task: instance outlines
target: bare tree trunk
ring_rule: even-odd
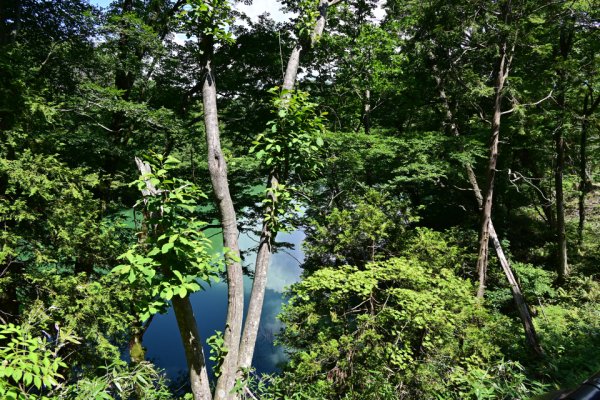
[[[570,273],[567,256],[567,243],[565,221],[563,179],[565,148],[564,138],[562,132],[562,127],[558,127],[555,132],[554,136],[556,156],[555,175],[555,188],[556,210],[556,227],[557,241],[558,261],[557,270],[560,281],[563,281]]]
[[[178,325],[185,352],[192,392],[195,400],[208,400],[212,399],[201,339],[198,330],[192,307],[188,295],[183,299],[176,295],[172,300],[173,307]]]
[[[228,351],[221,366],[221,374],[217,382],[215,393],[215,399],[236,398],[231,392],[234,386],[238,369],[238,356],[243,316],[243,304],[244,300],[243,283],[243,274],[240,262],[240,254],[238,241],[239,231],[238,233],[236,214],[230,193],[227,174],[227,165],[221,148],[217,109],[217,96],[215,80],[212,69],[213,42],[211,37],[204,37],[205,74],[202,92],[203,96],[204,119],[208,152],[208,166],[212,184],[221,216],[221,222],[223,233],[223,243],[226,250],[225,258],[227,269],[228,297],[227,319],[224,334],[224,345]]]
[[[504,253],[491,219],[490,218],[489,233],[490,237],[504,273],[509,283],[514,301],[525,332],[526,338],[531,348],[539,355],[543,355],[543,350],[540,345],[533,323],[532,318],[518,282],[513,273],[510,265]],[[460,137],[460,132],[449,104],[447,96],[444,89],[441,77],[438,75],[435,77],[440,97],[442,101],[445,112],[445,117],[449,133],[456,137]],[[468,179],[470,183],[478,204],[480,210],[483,205],[483,198],[477,180],[476,175],[471,165],[465,164]],[[434,65],[433,69],[435,72],[438,68]]]
[[[508,74],[508,70],[510,61],[507,56],[507,45],[506,41],[500,45],[500,55],[498,64],[496,70],[496,80],[494,108],[489,149],[489,156],[487,172],[487,189],[482,199],[483,203],[482,207],[479,249],[477,264],[477,270],[479,278],[479,285],[476,297],[483,298],[485,290],[487,274],[488,260],[488,249],[490,234],[490,226],[495,176],[498,153],[498,146],[502,111],[501,110],[504,85]]]
[[[240,367],[246,368],[251,365],[258,333],[267,280],[268,269],[272,252],[272,241],[277,232],[272,232],[267,221],[263,221],[259,245],[255,265],[253,284],[242,339],[240,346],[239,361]],[[268,183],[268,187],[275,189],[279,183],[275,173],[269,173]],[[278,199],[272,198],[272,202],[274,205]],[[272,211],[268,208],[265,212],[269,213]]]
[[[365,92],[364,114],[363,121],[365,134],[368,135],[370,134],[371,120],[370,122],[371,106],[371,93],[369,89],[366,89]]]
[[[591,183],[587,169],[587,147],[589,124],[589,117],[593,114],[600,104],[600,96],[598,96],[594,102],[592,89],[590,86],[589,91],[584,98],[580,142],[580,165],[579,176],[580,180],[579,185],[579,197],[578,201],[579,213],[578,236],[578,244],[580,248],[583,245],[585,217],[585,198],[591,187]]]
[[[504,253],[491,219],[489,220],[489,235],[494,247],[504,273],[510,286],[512,295],[524,329],[527,341],[536,354],[540,355],[544,354],[543,350],[540,345],[530,312],[523,295],[520,286],[513,273],[510,265]],[[466,167],[468,178],[474,192],[479,207],[483,208],[483,198],[473,170],[471,166],[467,164]]]
[[[264,299],[267,277],[272,251],[272,242],[275,238],[277,232],[272,232],[268,224],[263,222],[255,266],[254,280],[241,342],[239,354],[239,368],[247,368],[251,365],[255,347]],[[296,81],[300,62],[300,56],[303,49],[299,41],[293,49],[288,61],[282,87],[285,92],[293,89]],[[311,45],[315,44],[322,34],[325,26],[328,7],[339,2],[341,0],[321,0],[318,7],[320,15],[315,23],[311,37]],[[276,173],[272,171],[268,178],[268,186],[275,190],[280,183]],[[278,199],[272,199],[274,205]]]
[[[558,262],[557,269],[559,281],[563,282],[570,272],[567,255],[567,242],[565,220],[564,193],[563,186],[563,178],[565,158],[565,145],[564,130],[566,114],[566,98],[565,94],[566,86],[566,72],[562,66],[557,71],[558,79],[559,93],[557,97],[557,103],[559,110],[560,119],[554,132],[555,150],[556,154],[555,175],[556,227]],[[559,41],[559,51],[563,62],[567,60],[571,49],[574,32],[573,27],[566,21],[566,28],[564,25],[561,29]]]
[[[589,95],[587,92],[584,99],[583,114],[583,118],[581,126],[580,147],[580,165],[579,176],[580,180],[579,185],[579,189],[578,208],[579,212],[578,235],[578,246],[581,247],[583,243],[583,235],[585,220],[585,196],[589,186],[587,176],[587,133],[589,125],[588,114],[587,116]]]

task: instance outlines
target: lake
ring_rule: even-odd
[[[292,248],[281,249],[272,256],[262,314],[253,362],[257,372],[270,373],[278,371],[278,365],[286,360],[283,349],[273,343],[281,324],[276,318],[281,310],[284,288],[300,280],[302,270],[300,266],[304,257],[301,247],[305,234],[300,230],[289,233],[279,233],[276,241],[290,243]],[[173,380],[187,373],[185,356],[174,313],[171,307],[167,313],[156,315],[144,336],[143,345],[147,348],[146,357],[158,367],[164,370],[169,378]],[[211,285],[207,290],[194,293],[190,297],[203,342],[217,331],[223,331],[227,308],[227,287],[223,282]],[[250,250],[257,247],[257,236],[249,232],[240,235],[240,248],[244,252],[243,263],[253,270],[255,252]],[[252,280],[248,277],[244,277],[245,307],[247,307],[252,286]],[[213,231],[211,239],[216,250],[222,248],[222,236]],[[212,374],[212,363],[209,359],[209,348],[204,342],[204,349],[210,374]],[[206,233],[209,238],[212,233]]]

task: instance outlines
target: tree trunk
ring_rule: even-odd
[[[364,115],[363,119],[364,129],[365,134],[368,135],[370,134],[371,120],[370,122],[371,106],[371,93],[369,89],[366,89],[365,92]]]
[[[201,339],[197,327],[196,321],[188,295],[183,298],[176,296],[172,298],[172,303],[177,322],[184,348],[189,374],[190,383],[194,400],[210,400],[212,399]],[[140,354],[136,354],[137,361],[134,358],[134,354],[132,354],[132,361],[139,362],[143,360],[143,350],[141,347],[141,338],[146,328],[140,325],[132,328],[135,330],[131,345],[137,350],[142,350],[141,359]],[[146,188],[142,189],[143,197],[159,195],[159,192],[150,180],[146,180]],[[151,173],[151,166],[135,156],[135,161],[139,170],[141,175]],[[143,241],[146,237],[146,233],[142,233],[139,240]],[[163,265],[164,273],[167,268]],[[146,220],[149,215],[145,215]]]
[[[583,244],[585,217],[585,198],[591,187],[591,183],[587,169],[587,147],[589,124],[589,117],[593,114],[600,104],[600,95],[594,102],[592,89],[590,88],[584,99],[580,141],[580,163],[579,176],[580,180],[579,185],[579,197],[578,201],[579,213],[578,236],[578,244],[580,248]]]
[[[272,243],[277,233],[272,231],[267,223],[263,222],[256,261],[253,285],[239,352],[239,368],[247,368],[251,366],[261,316],[268,271],[272,252]],[[285,92],[293,90],[296,80],[300,62],[300,56],[303,49],[299,41],[293,49],[288,61],[282,87]],[[325,26],[328,6],[339,2],[339,0],[321,0],[319,4],[319,16],[316,22],[311,35],[311,46],[315,44],[322,34]],[[279,184],[278,176],[272,171],[268,178],[268,187],[275,189]],[[277,199],[272,199],[274,205]]]
[[[248,307],[240,349],[239,360],[240,367],[246,368],[251,365],[256,342],[266,287],[268,269],[272,252],[272,240],[274,239],[271,235],[277,235],[271,231],[267,220],[263,222],[258,251],[256,259],[253,284],[251,296]],[[273,189],[277,188],[279,182],[275,174],[271,173],[268,179],[268,187]],[[273,205],[278,199],[273,198]],[[268,214],[271,210],[267,209]]]
[[[566,70],[561,66],[557,71],[559,89],[557,99],[558,113],[560,119],[554,133],[555,150],[556,154],[555,175],[556,224],[557,254],[558,262],[557,269],[559,281],[563,282],[570,272],[567,255],[567,242],[565,220],[564,193],[563,186],[563,178],[565,158],[565,147],[564,130],[566,114]],[[573,28],[567,21],[560,31],[559,46],[560,55],[563,62],[567,60],[571,49],[574,32]]]
[[[507,44],[505,41],[500,47],[500,55],[498,64],[495,72],[496,80],[494,107],[489,148],[489,156],[487,172],[487,189],[482,199],[483,203],[481,214],[481,221],[479,249],[477,264],[477,270],[479,278],[479,285],[476,297],[483,298],[486,284],[488,260],[488,249],[490,234],[490,226],[495,176],[498,153],[498,146],[502,111],[501,110],[503,95],[504,84],[508,74],[509,61],[507,57]]]
[[[212,399],[201,339],[198,330],[192,307],[188,295],[183,299],[176,295],[172,300],[173,307],[178,325],[185,352],[187,362],[192,393],[195,400],[208,400]]]
[[[236,398],[231,392],[234,386],[238,368],[237,364],[243,317],[243,304],[244,300],[243,281],[243,274],[240,262],[240,254],[238,240],[239,235],[235,210],[229,189],[227,173],[227,165],[221,149],[217,109],[217,96],[215,80],[212,69],[213,42],[211,37],[204,37],[205,74],[202,92],[203,96],[204,119],[208,152],[208,166],[212,184],[221,216],[221,222],[223,233],[223,243],[226,250],[225,258],[227,267],[228,303],[226,324],[224,334],[224,344],[228,351],[221,366],[221,374],[217,382],[215,393],[215,399]]]
[[[560,281],[563,281],[570,274],[567,256],[567,243],[565,221],[563,178],[565,151],[565,146],[562,127],[558,127],[555,132],[554,136],[556,156],[555,175],[555,188],[556,210],[556,229],[557,241],[558,261],[557,270]]]
[[[495,250],[511,289],[512,296],[524,329],[527,341],[536,354],[543,355],[543,350],[540,345],[531,316],[520,287],[513,273],[510,265],[504,253],[491,219],[490,218],[489,234]],[[446,128],[449,134],[456,137],[460,137],[460,132],[451,109],[444,89],[442,80],[440,76],[436,74],[435,78],[440,96],[445,112]],[[475,196],[479,209],[483,207],[483,198],[477,180],[476,175],[471,165],[465,163],[465,168],[467,172],[467,176]],[[437,73],[437,66],[434,65],[433,70]]]
[[[589,94],[586,93],[584,100],[583,113],[583,117],[581,126],[580,147],[580,165],[579,176],[580,180],[579,185],[579,191],[578,208],[579,212],[578,235],[578,246],[581,247],[583,243],[583,235],[585,220],[585,196],[589,186],[587,176],[587,135],[589,124],[588,115],[588,102]]]
[[[510,265],[504,253],[491,219],[489,220],[489,235],[504,273],[510,286],[513,299],[523,325],[527,341],[530,346],[537,355],[543,355],[544,353],[540,345],[530,312],[523,295],[520,286],[513,273]],[[467,164],[466,167],[468,178],[474,192],[479,208],[483,208],[483,198],[473,170],[471,166]]]

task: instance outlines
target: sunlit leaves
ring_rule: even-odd
[[[147,297],[137,304],[141,319],[145,320],[155,313],[164,311],[173,296],[185,297],[201,289],[200,282],[210,283],[211,280],[216,280],[221,269],[220,259],[211,252],[210,242],[204,235],[202,231],[207,224],[196,219],[196,215],[200,201],[206,198],[196,185],[173,176],[173,170],[180,162],[172,157],[163,158],[160,154],[150,160],[153,171],[143,175],[132,184],[145,193],[144,198],[138,202],[137,206],[141,207],[144,218],[140,241],[119,257],[126,262],[113,269],[113,273],[118,274],[130,284],[145,292]]]
[[[58,386],[63,377],[59,372],[59,369],[67,367],[63,360],[56,355],[56,349],[45,338],[32,336],[30,332],[22,327],[12,324],[0,325],[0,338],[3,344],[0,348],[0,357],[3,361],[0,365],[0,394],[4,398],[29,398],[33,399],[46,398],[35,393],[44,393]]]

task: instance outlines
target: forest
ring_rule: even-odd
[[[0,0],[0,399],[186,399],[190,400],[351,399],[529,399],[575,388],[600,369],[600,1],[592,0],[255,0],[254,8],[265,5],[257,17],[246,12],[253,0]],[[269,292],[269,268],[274,258],[292,248],[285,233],[303,231],[301,277],[285,289],[277,332],[268,340],[287,355],[274,372],[258,369],[261,315]],[[173,315],[178,333],[162,337],[162,346],[177,343],[185,360],[185,375],[171,376],[149,355],[152,349],[144,335],[166,314]],[[201,332],[215,303],[192,304],[193,297],[216,289],[223,286],[224,323],[208,335]],[[244,233],[256,238],[251,250],[239,244]]]

